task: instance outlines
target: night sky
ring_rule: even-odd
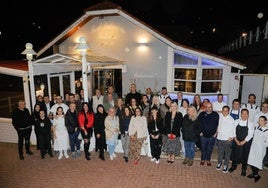
[[[212,1],[182,0],[114,0],[113,2],[119,5],[126,11],[143,21],[165,35],[177,42],[199,49],[208,51],[216,54],[218,48],[240,36],[244,32],[251,30],[255,31],[257,26],[264,25],[268,18],[268,7],[264,1],[257,0],[248,2],[239,0]],[[75,21],[83,14],[83,10],[102,1],[94,0],[63,1],[59,0],[52,3],[48,1],[39,0],[34,3],[30,1],[21,1],[9,0],[4,3],[8,5],[1,5],[0,10],[0,60],[17,60],[25,58],[21,53],[24,49],[27,42],[31,42],[33,45],[36,52],[49,42]]]

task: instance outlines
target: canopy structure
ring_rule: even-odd
[[[48,74],[53,74],[65,72],[76,71],[81,71],[82,69],[82,56],[80,55],[65,55],[57,53],[32,62],[33,70],[33,76],[35,75]],[[124,61],[116,59],[110,57],[97,55],[91,52],[88,52],[86,56],[87,66],[90,66],[91,69],[97,67],[103,67],[119,65],[123,65]]]
[[[75,86],[74,71],[82,71],[82,56],[77,54],[71,55],[66,55],[57,53],[52,55],[39,59],[31,61],[0,61],[0,73],[2,74],[20,77],[24,78],[23,79],[24,97],[28,108],[31,109],[35,103],[36,99],[36,90],[34,82],[34,76],[41,75],[46,75],[49,79],[51,75],[55,76],[67,73],[71,75],[70,82],[71,91],[75,91]],[[91,72],[92,69],[97,68],[116,67],[123,68],[124,64],[124,61],[109,57],[96,54],[89,50],[86,55],[87,72]],[[48,78],[48,88],[49,94],[51,97],[51,86]],[[31,87],[30,93],[29,91],[29,82]],[[30,67],[32,71],[28,71]],[[61,88],[63,83],[60,83]],[[28,105],[33,104],[30,106]]]

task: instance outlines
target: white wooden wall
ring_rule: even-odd
[[[11,122],[11,119],[7,118],[0,118],[0,142],[17,143],[18,141],[18,139],[16,131],[13,126]]]

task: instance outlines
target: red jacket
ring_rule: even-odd
[[[84,126],[85,122],[85,116],[83,112],[79,112],[78,117],[78,122],[79,126],[81,129],[82,130],[83,130],[93,127],[94,123],[94,113],[87,113],[87,115],[88,123],[85,125]]]

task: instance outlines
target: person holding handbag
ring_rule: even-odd
[[[163,144],[163,146],[162,151],[166,153],[167,153],[168,157],[167,162],[172,164],[173,162],[174,164],[175,156],[179,155],[181,149],[180,138],[180,130],[182,126],[182,121],[183,117],[181,112],[178,112],[178,107],[176,102],[172,102],[170,106],[170,110],[166,113],[164,123],[165,121],[164,132],[164,137],[167,137],[166,141]]]

